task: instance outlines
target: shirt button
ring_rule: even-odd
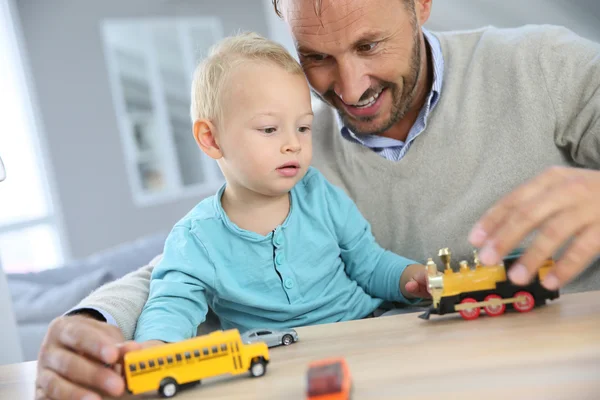
[[[293,280],[288,278],[284,282],[285,287],[288,289],[292,289],[294,287],[294,283]]]
[[[281,265],[283,262],[283,255],[282,253],[278,253],[276,256],[275,261],[277,265]]]
[[[275,247],[276,246],[280,247],[282,243],[282,239],[281,234],[276,234],[274,240]]]

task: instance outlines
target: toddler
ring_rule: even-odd
[[[301,66],[284,48],[255,34],[241,34],[224,40],[212,49],[211,54],[197,68],[193,80],[191,113],[195,140],[204,153],[217,161],[226,182],[215,195],[202,201],[175,225],[166,241],[162,261],[153,269],[149,296],[138,322],[135,334],[136,342],[154,341],[173,342],[194,337],[210,307],[219,318],[223,329],[238,328],[240,332],[257,327],[277,329],[357,319],[371,315],[384,301],[411,303],[426,295],[424,266],[383,249],[375,241],[368,224],[353,202],[341,189],[330,184],[320,172],[310,166],[312,157],[311,126],[313,118],[310,91]]]

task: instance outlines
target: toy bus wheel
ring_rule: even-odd
[[[495,305],[489,305],[484,307],[484,311],[485,311],[487,315],[492,316],[492,317],[502,315],[505,311],[506,307],[505,304],[499,304]],[[498,295],[497,295],[491,294],[493,295],[489,295],[483,300],[486,301],[490,301],[495,299],[499,300],[503,299]]]
[[[266,363],[261,357],[261,359],[253,361],[252,361],[250,369],[250,373],[252,377],[260,377],[266,374]]]
[[[480,308],[478,307],[473,307],[473,308],[462,310],[459,311],[459,314],[466,320],[473,320],[478,318],[480,314]],[[476,300],[472,298],[465,298],[459,303],[461,304],[472,303],[476,303]]]
[[[293,343],[294,341],[293,337],[291,335],[287,334],[283,336],[282,340],[282,344],[286,346],[287,346]]]
[[[520,312],[527,312],[532,310],[535,304],[535,300],[532,294],[528,292],[524,291],[520,291],[515,294],[515,297],[522,297],[522,300],[516,301],[513,305],[516,310]]]
[[[178,390],[178,385],[176,381],[174,379],[170,378],[164,378],[160,383],[159,389],[159,393],[162,397],[167,398],[171,398],[175,396]]]

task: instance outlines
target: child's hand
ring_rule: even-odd
[[[427,289],[427,271],[425,266],[420,264],[412,264],[405,269],[400,279],[400,289],[403,295],[408,299],[415,298],[431,298],[430,294]]]

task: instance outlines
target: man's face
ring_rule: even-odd
[[[322,0],[320,18],[315,11],[314,0],[284,0],[284,17],[290,26],[306,76],[314,92],[323,100],[338,110],[346,126],[359,135],[383,133],[403,118],[411,106],[415,96],[421,63],[420,33],[413,3],[402,0]]]

